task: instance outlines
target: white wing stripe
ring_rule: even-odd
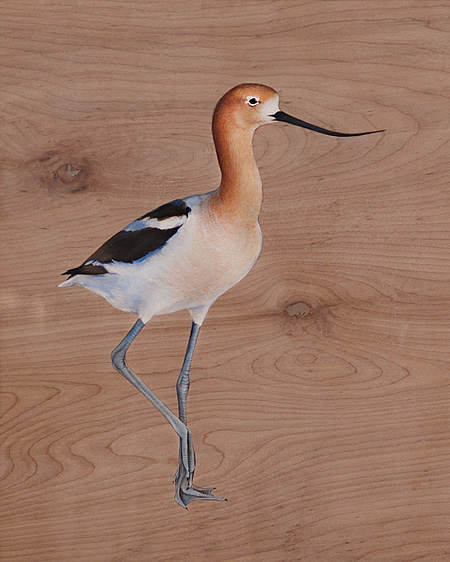
[[[136,220],[129,224],[124,230],[127,231],[134,231],[141,230],[145,228],[156,228],[162,230],[167,230],[179,227],[184,224],[187,219],[187,215],[183,215],[179,216],[173,216],[162,219],[154,218],[145,218],[138,220]]]

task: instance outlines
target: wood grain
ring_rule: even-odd
[[[44,561],[309,561],[313,562],[450,560],[450,391],[450,235],[449,158],[450,24],[448,3],[434,0],[307,1],[211,2],[114,1],[38,2],[4,0],[0,6],[1,92],[0,177],[3,204],[1,290],[2,315],[1,560]],[[265,238],[262,257],[250,275],[215,304],[206,321],[195,356],[188,412],[198,455],[197,484],[215,485],[227,504],[194,504],[185,513],[172,500],[178,441],[167,422],[111,368],[109,354],[134,320],[87,291],[57,289],[61,271],[75,265],[124,224],[167,200],[215,188],[219,176],[210,134],[210,119],[215,102],[227,89],[242,81],[264,82],[280,91],[285,111],[323,126],[348,131],[387,128],[383,135],[337,140],[281,125],[259,130],[254,144],[266,191],[261,223]],[[175,407],[175,381],[188,337],[189,319],[184,313],[153,320],[130,350],[130,363],[170,407]]]

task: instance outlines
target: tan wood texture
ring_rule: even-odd
[[[309,561],[313,562],[450,560],[450,194],[449,187],[450,3],[441,0],[241,1],[84,0],[65,2],[4,0],[0,5],[0,152],[2,211],[1,307],[2,311],[0,557],[2,561]],[[136,217],[173,198],[216,188],[219,175],[209,129],[215,102],[227,89],[245,80],[265,83],[280,91],[284,111],[323,126],[349,132],[385,128],[385,134],[340,140],[280,124],[260,129],[254,143],[266,193],[261,220],[264,237],[263,255],[250,275],[215,304],[205,322],[194,360],[188,410],[198,458],[197,484],[215,486],[228,503],[195,502],[186,513],[172,500],[178,441],[168,423],[111,367],[109,354],[135,320],[82,289],[57,289],[61,272],[80,263],[107,238]],[[171,408],[176,408],[175,383],[189,333],[189,315],[181,313],[152,320],[129,351],[130,364]]]

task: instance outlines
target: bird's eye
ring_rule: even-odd
[[[253,107],[259,104],[260,102],[259,98],[252,96],[248,96],[247,99],[247,103],[252,107]]]

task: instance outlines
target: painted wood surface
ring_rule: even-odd
[[[441,561],[450,559],[450,351],[449,96],[450,14],[447,2],[428,0],[204,2],[121,1],[23,2],[5,0],[0,4],[0,163],[2,206],[2,313],[0,559],[4,561],[247,561]],[[196,476],[198,485],[214,483],[229,502],[193,504],[187,513],[174,503],[172,479],[177,459],[177,438],[162,417],[111,368],[109,354],[135,320],[84,290],[57,288],[61,272],[85,259],[98,245],[136,217],[169,200],[214,188],[220,180],[209,128],[214,103],[227,89],[245,80],[265,83],[280,91],[283,110],[323,126],[348,131],[386,128],[384,135],[336,140],[282,124],[260,129],[254,143],[266,193],[261,220],[264,237],[263,255],[248,277],[216,303],[205,322],[194,360],[188,411],[199,460]],[[159,396],[175,409],[175,383],[189,333],[189,317],[183,313],[152,320],[130,350],[129,362]]]

